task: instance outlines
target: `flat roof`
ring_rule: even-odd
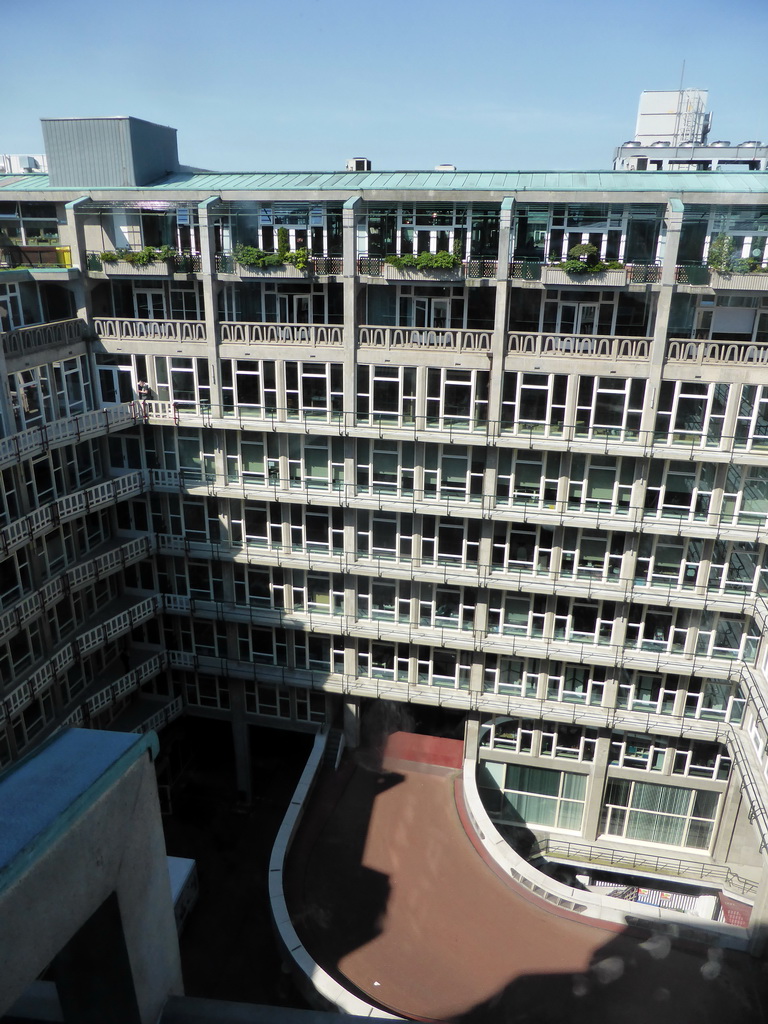
[[[103,794],[147,750],[158,751],[158,741],[154,732],[143,735],[83,729],[68,729],[0,775],[0,892],[7,888],[66,831],[77,818]]]
[[[170,191],[203,193],[230,192],[328,191],[345,192],[422,190],[427,191],[483,191],[508,193],[557,191],[621,193],[740,193],[765,194],[768,202],[768,172],[746,171],[709,172],[681,171],[427,171],[392,170],[388,171],[361,171],[209,172],[181,172],[170,175],[151,185],[127,187],[94,186],[94,191],[103,192],[141,193]],[[82,195],[88,186],[51,186],[48,174],[35,173],[28,175],[8,174],[0,175],[0,189],[29,192],[62,192]]]

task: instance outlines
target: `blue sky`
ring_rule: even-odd
[[[376,169],[433,167],[436,163],[454,163],[461,169],[609,168],[614,147],[633,135],[638,99],[642,89],[678,89],[685,60],[685,86],[709,89],[709,109],[715,113],[711,139],[768,139],[768,82],[764,57],[768,15],[767,0],[644,0],[640,3],[599,0],[474,0],[383,0],[131,0],[124,4],[108,0],[0,0],[0,36],[4,39],[0,88],[0,152],[38,152],[43,148],[39,117],[133,115],[177,127],[181,162],[218,170],[335,169],[352,156],[368,156]]]

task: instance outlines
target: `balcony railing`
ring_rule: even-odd
[[[102,435],[114,430],[119,430],[137,421],[141,414],[140,407],[130,402],[84,413],[79,415],[55,420],[18,432],[0,440],[0,468],[17,463],[21,459],[35,456],[55,447],[84,440],[88,437]]]
[[[286,344],[307,345],[341,345],[343,341],[343,327],[339,325],[314,324],[257,323],[243,322],[221,322],[221,344],[271,344],[282,345]]]
[[[675,279],[678,284],[705,286],[709,285],[710,281],[710,271],[707,266],[699,264],[683,264],[676,267]]]
[[[291,264],[280,264],[273,266],[248,266],[240,264],[231,252],[222,252],[215,255],[215,265],[217,273],[228,274],[235,274],[239,276],[271,278],[298,278],[302,279],[312,275],[319,276],[337,276],[343,274],[343,259],[342,255],[326,256],[311,256],[308,265],[305,269],[299,269]]]
[[[168,258],[156,257],[152,262],[144,264],[132,262],[130,258],[113,259],[114,255],[120,256],[119,252],[111,253],[105,258],[104,253],[89,251],[86,255],[86,266],[88,271],[105,273],[110,276],[160,276],[177,273],[199,273],[202,269],[202,259],[200,253],[188,252],[177,253]],[[134,250],[138,255],[143,250]]]
[[[541,272],[541,282],[546,285],[567,285],[571,287],[583,287],[587,286],[598,287],[621,287],[627,285],[627,268],[617,269],[608,269],[600,272],[572,274],[556,266],[544,266]]]
[[[3,350],[6,356],[21,355],[44,348],[70,344],[82,340],[87,331],[87,324],[82,320],[75,318],[13,329],[2,335]]]
[[[0,267],[9,268],[70,268],[72,264],[70,247],[52,245],[42,246],[27,245],[23,246],[6,246],[0,247]]]
[[[490,352],[494,332],[481,330],[374,326],[360,326],[358,333],[358,343],[360,347],[387,349],[404,349],[449,350],[465,352]]]
[[[744,364],[757,366],[768,364],[768,343],[764,342],[684,339],[670,339],[667,343],[666,361],[670,363],[719,364]]]
[[[510,332],[507,336],[507,354],[514,355],[547,356],[570,358],[581,356],[591,358],[619,361],[648,361],[652,339],[648,338],[584,335],[552,334],[517,332]]]
[[[190,320],[157,320],[129,318],[96,317],[93,322],[95,331],[102,339],[115,340],[152,340],[178,342],[206,342],[206,326],[204,321]]]
[[[392,266],[381,256],[360,256],[357,262],[358,273],[362,275],[382,277],[387,280],[421,281],[426,280],[461,280],[465,278],[475,279],[496,277],[498,261],[493,258],[472,257],[453,268],[423,268],[412,267],[400,268]]]

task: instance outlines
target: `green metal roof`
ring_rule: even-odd
[[[768,172],[716,172],[666,171],[638,172],[601,170],[597,171],[413,171],[339,172],[317,171],[233,173],[221,172],[184,172],[172,175],[149,186],[127,187],[95,187],[92,191],[107,192],[187,191],[206,194],[236,191],[260,192],[333,191],[360,193],[368,191],[406,190],[443,191],[489,191],[505,193],[552,191],[678,193],[683,192],[768,194]],[[0,175],[0,189],[30,192],[83,192],[88,186],[55,187],[51,185],[47,174]]]

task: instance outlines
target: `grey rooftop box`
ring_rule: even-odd
[[[41,119],[45,147],[48,159],[49,181],[52,187],[78,187],[89,188],[145,186],[179,170],[176,129],[131,117]]]

